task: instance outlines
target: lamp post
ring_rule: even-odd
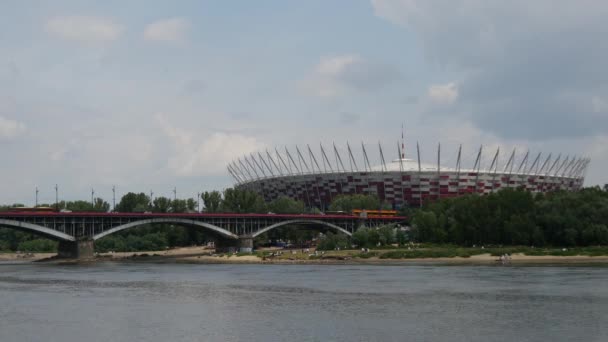
[[[200,201],[201,193],[199,192],[197,192],[197,212],[201,213],[200,212]]]
[[[59,210],[58,195],[58,186],[56,183],[55,187],[56,197],[56,202],[55,207],[56,205],[56,210]]]
[[[35,207],[38,207],[38,197],[39,191],[37,186],[35,189]]]
[[[94,210],[94,204],[95,206],[94,199],[94,190],[95,189],[91,188],[91,203]]]
[[[115,208],[116,204],[115,201],[115,186],[112,187],[113,197],[113,212],[115,212]]]

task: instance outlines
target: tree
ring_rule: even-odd
[[[142,193],[137,194],[135,193],[129,192],[121,198],[120,202],[117,204],[116,209],[117,212],[143,212],[147,210],[150,202],[150,198],[146,194]]]
[[[181,213],[194,212],[196,208],[196,202],[194,199],[190,198],[191,199],[176,199],[172,201],[171,202],[171,212],[177,213]]]
[[[595,244],[604,245],[608,244],[608,227],[604,224],[591,224],[585,228],[582,233],[582,243],[590,245]]]
[[[215,213],[219,211],[222,204],[222,196],[220,192],[218,191],[213,191],[209,192],[205,191],[201,196],[203,201],[204,207],[204,211],[207,212],[211,213]]]
[[[103,198],[95,198],[94,203],[92,210],[94,211],[101,212],[108,212],[110,209],[110,204],[102,199]]]
[[[76,212],[87,212],[92,211],[93,207],[92,203],[88,201],[79,200],[75,200],[77,201],[60,202],[60,208],[64,208],[71,211]]]
[[[397,229],[395,236],[395,239],[399,246],[403,246],[404,245],[408,242],[409,238],[405,231],[401,230],[402,229]]]
[[[427,241],[436,242],[438,239],[436,232],[438,226],[436,214],[433,212],[421,211],[417,211],[412,220],[412,226],[413,226],[416,238],[420,241]]]
[[[395,240],[395,228],[391,225],[386,225],[388,226],[384,226],[377,229],[379,236],[379,241],[380,245],[384,246],[393,244]]]
[[[262,213],[267,212],[266,206],[262,197],[255,192],[248,190],[229,188],[224,191],[223,197],[224,199],[222,203],[222,211],[226,212],[241,213]]]
[[[18,250],[28,252],[57,252],[57,242],[47,239],[42,239],[38,238],[38,239],[29,240],[21,242],[18,246]]]
[[[358,209],[377,210],[382,208],[380,201],[376,195],[370,195],[357,194],[353,195],[339,195],[334,198],[329,207],[329,211],[340,211],[349,212],[354,209]]]
[[[368,233],[368,242],[369,246],[374,247],[379,245],[380,241],[380,236],[379,232],[375,229],[370,229]]]
[[[354,232],[352,236],[353,243],[357,246],[361,248],[370,247],[369,244],[369,229],[367,228],[360,228]]]
[[[174,213],[184,213],[188,211],[187,203],[186,200],[178,199],[176,199],[171,202],[171,211]]]
[[[189,212],[193,212],[197,211],[198,201],[192,198],[188,198],[186,201],[186,207]]]
[[[317,245],[317,250],[333,250],[338,248],[343,249],[349,249],[350,245],[348,238],[342,234],[336,234],[329,232],[321,237]]]
[[[155,198],[152,203],[152,212],[159,213],[166,213],[170,211],[171,209],[172,202],[169,198],[160,196]]]
[[[291,198],[287,197],[279,197],[268,204],[268,208],[271,212],[279,214],[297,214],[304,213],[306,210],[304,202],[295,200]]]

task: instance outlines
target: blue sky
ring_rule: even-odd
[[[234,158],[257,150],[299,144],[360,144],[362,139],[373,149],[380,140],[389,151],[399,138],[401,122],[406,124],[406,145],[422,142],[424,159],[433,159],[433,148],[441,141],[449,164],[459,144],[472,156],[481,143],[490,151],[498,146],[592,157],[586,184],[608,183],[602,170],[608,167],[608,95],[607,48],[603,42],[608,26],[604,20],[608,7],[601,1],[566,2],[549,0],[500,2],[473,0],[437,1],[408,0],[312,1],[263,1],[28,1],[3,1],[0,7],[0,150],[2,157],[0,203],[24,202],[32,205],[35,186],[40,188],[42,201],[53,202],[55,182],[60,185],[62,199],[89,198],[91,188],[109,200],[113,184],[121,195],[128,191],[144,191],[169,196],[175,185],[180,196],[194,196],[196,192],[232,186],[224,166]]]

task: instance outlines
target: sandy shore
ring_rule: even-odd
[[[329,253],[324,257],[317,259],[310,259],[303,255],[286,252],[280,257],[261,258],[255,255],[221,255],[213,254],[213,250],[202,247],[188,247],[159,251],[102,253],[98,255],[95,260],[88,261],[154,262],[159,263],[190,263],[213,264],[217,263],[230,264],[408,264],[423,263],[446,264],[463,264],[478,265],[501,264],[497,257],[489,254],[480,254],[469,257],[435,258],[389,259],[381,259],[377,257],[365,258],[354,258],[347,255],[333,255]],[[513,254],[509,263],[513,265],[540,264],[608,264],[608,256],[532,256],[521,254]],[[38,261],[48,259],[52,262],[78,262],[67,259],[54,259],[55,253],[36,253],[32,254],[18,253],[0,253],[0,262],[29,261]]]
[[[255,255],[213,255],[210,250],[197,247],[189,247],[163,251],[156,251],[141,253],[124,253],[104,254],[100,257],[114,260],[143,261],[169,263],[173,262],[180,263],[200,263],[204,264],[213,263],[246,264],[397,264],[420,263],[459,264],[500,264],[498,258],[489,254],[480,254],[465,258],[461,257],[443,258],[383,259],[377,257],[365,258],[355,258],[347,256],[328,255],[324,258],[316,259],[301,258],[296,255],[292,256],[287,252],[279,258],[261,258]],[[511,256],[510,264],[608,264],[608,256],[532,256],[521,254],[515,254]]]
[[[55,253],[0,253],[0,261],[36,261],[50,258],[55,256]]]

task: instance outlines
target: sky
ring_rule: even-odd
[[[484,0],[379,0],[137,1],[28,1],[4,0],[0,4],[0,203],[34,204],[36,186],[40,192],[40,202],[54,203],[56,183],[61,200],[89,199],[92,191],[110,202],[114,185],[118,199],[126,192],[136,191],[171,197],[175,187],[178,197],[195,197],[196,193],[233,186],[225,165],[239,156],[268,149],[324,144],[328,148],[334,142],[342,149],[347,142],[374,150],[381,141],[387,155],[395,154],[404,123],[406,154],[411,157],[419,141],[423,160],[434,160],[438,143],[442,144],[443,161],[450,166],[461,143],[466,157],[474,156],[481,145],[493,153],[500,145],[503,164],[512,150],[571,155],[591,158],[585,185],[608,184],[608,57],[607,33],[608,2],[587,0],[488,1]]]

